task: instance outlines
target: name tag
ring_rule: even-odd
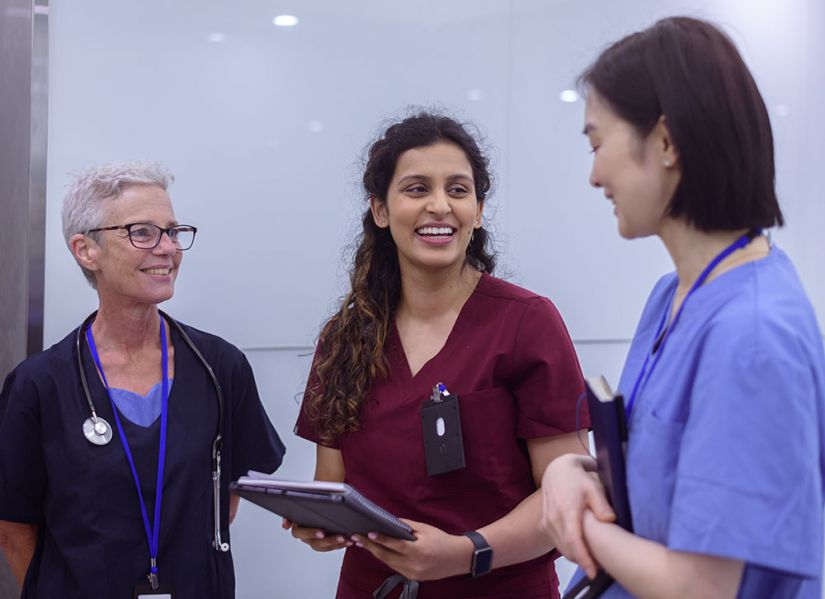
[[[423,438],[427,473],[431,476],[458,470],[465,466],[465,460],[457,395],[448,395],[439,401],[429,400],[422,403],[421,414]]]
[[[175,595],[173,586],[168,584],[160,584],[157,589],[153,590],[149,584],[135,585],[133,597],[135,599],[175,599]]]

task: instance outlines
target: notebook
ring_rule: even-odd
[[[402,539],[415,540],[412,528],[398,518],[366,498],[348,484],[323,481],[297,481],[275,478],[270,475],[250,471],[248,475],[229,485],[230,492],[294,522],[303,526],[322,529],[329,533],[349,536],[355,533],[365,535],[371,531]]]
[[[616,523],[627,531],[632,531],[632,520],[627,490],[625,456],[627,437],[627,429],[623,396],[613,392],[604,377],[585,378],[585,383],[591,424],[596,448],[597,471],[611,505],[616,515]],[[614,582],[613,578],[603,570],[600,570],[592,581],[584,577],[564,593],[563,599],[595,599],[604,593]]]
[[[627,436],[627,429],[623,396],[613,392],[604,377],[586,378],[588,405],[595,444],[598,474],[617,518],[617,524],[632,532],[632,521],[626,482],[625,455]]]

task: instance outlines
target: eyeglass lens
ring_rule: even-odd
[[[163,232],[167,232],[170,239],[179,249],[184,250],[188,249],[192,246],[195,234],[195,230],[191,227],[185,225],[162,229],[153,224],[147,223],[138,223],[131,226],[129,233],[130,239],[135,247],[150,249],[156,247],[159,243]]]

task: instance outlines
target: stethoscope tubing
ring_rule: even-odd
[[[214,505],[215,538],[213,543],[216,550],[223,552],[229,551],[229,544],[221,540],[220,519],[220,495],[219,486],[221,474],[221,454],[225,420],[225,403],[221,387],[212,367],[179,323],[163,311],[158,310],[160,315],[183,340],[207,372],[214,388],[218,404],[218,422],[216,434],[212,444],[211,452],[212,456],[212,470]],[[76,357],[77,367],[86,401],[91,415],[91,419],[95,424],[102,419],[97,415],[85,371],[85,367],[83,359],[83,345],[84,333],[99,313],[95,311],[83,321],[77,332],[76,339]]]

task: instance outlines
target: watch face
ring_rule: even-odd
[[[472,576],[479,576],[490,571],[492,567],[493,551],[492,547],[486,547],[476,551],[474,555],[473,568]]]

